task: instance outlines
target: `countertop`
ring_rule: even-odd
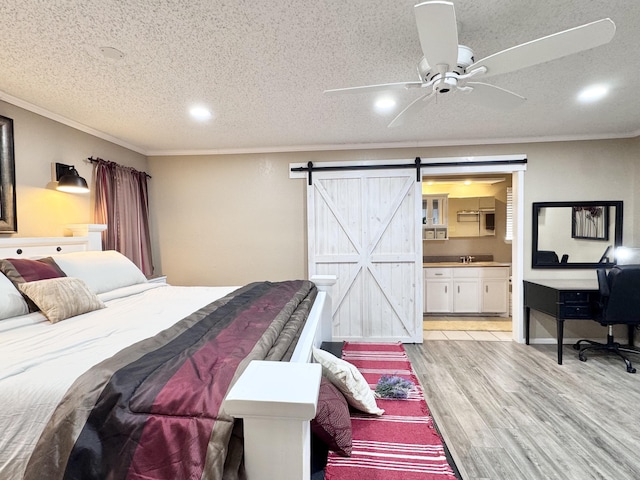
[[[445,262],[423,263],[423,268],[435,268],[468,267],[509,267],[512,265],[509,263],[489,261],[479,261],[477,262],[466,263],[458,262]]]

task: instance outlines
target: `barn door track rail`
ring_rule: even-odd
[[[422,182],[422,168],[454,167],[459,166],[509,165],[518,164],[527,164],[527,157],[515,159],[497,160],[465,161],[423,163],[420,157],[416,157],[413,163],[395,164],[351,165],[314,166],[313,162],[309,161],[305,167],[295,167],[291,168],[291,172],[307,172],[308,180],[308,185],[313,185],[312,176],[313,172],[328,171],[340,171],[373,170],[404,169],[412,168],[416,170],[416,182]]]

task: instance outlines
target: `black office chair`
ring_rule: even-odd
[[[636,349],[631,345],[623,347],[619,343],[614,341],[613,332],[613,325],[620,324],[627,324],[630,329],[630,341],[634,340],[632,327],[640,324],[640,265],[614,266],[607,275],[606,270],[602,269],[597,270],[600,298],[598,315],[594,319],[603,325],[608,327],[607,340],[606,344],[584,339],[580,340],[573,345],[574,349],[579,350],[578,356],[581,361],[586,361],[585,351],[590,350],[605,350],[618,355],[624,360],[628,373],[637,373],[629,360],[622,352],[640,354],[640,350]],[[583,342],[590,345],[582,347]]]
[[[537,260],[539,264],[559,264],[559,259],[557,254],[555,251],[551,251],[539,250],[537,253]]]

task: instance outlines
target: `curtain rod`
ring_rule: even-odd
[[[94,158],[95,157],[89,157],[86,159],[92,163],[97,163],[100,161],[113,164],[119,166],[126,168],[128,168],[137,172],[137,170],[131,167],[127,167],[120,165],[115,162],[105,160],[98,157]],[[144,172],[139,172],[145,174],[147,178],[151,179],[152,178],[148,173]]]

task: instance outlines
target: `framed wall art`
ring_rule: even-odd
[[[608,241],[609,237],[609,220],[608,216],[609,212],[608,206],[602,205],[597,205],[593,206],[572,206],[572,238],[581,239]]]
[[[17,233],[16,205],[15,178],[14,144],[13,135],[13,120],[6,117],[0,116],[0,234],[5,233]]]

